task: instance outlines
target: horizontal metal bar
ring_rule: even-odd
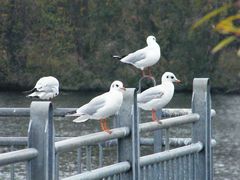
[[[4,153],[0,154],[0,166],[7,165],[13,163],[21,162],[30,160],[36,157],[37,157],[38,153],[38,151],[36,149],[32,148],[28,148],[26,149],[20,150]]]
[[[144,166],[157,163],[168,160],[173,159],[177,157],[183,156],[189,154],[198,152],[202,150],[203,148],[203,146],[201,142],[197,142],[199,143],[192,144],[185,146],[169,150],[158,153],[153,154],[140,157],[140,166]]]
[[[198,114],[189,114],[187,115],[186,115],[170,118],[165,119],[161,120],[161,124],[159,124],[155,122],[149,122],[140,124],[140,128],[139,126],[140,132],[154,131],[153,130],[163,129],[167,128],[184,124],[191,123],[196,121],[200,118]]]
[[[192,142],[191,138],[169,138],[169,145],[172,146],[176,147],[185,146],[191,144]],[[140,144],[143,145],[150,146],[154,145],[154,139],[152,138],[141,138],[140,140]],[[217,140],[213,139],[211,141],[211,146],[214,147],[216,145],[216,141]],[[165,145],[166,142],[164,138],[163,140],[163,144],[161,145]]]
[[[100,179],[115,175],[116,174],[118,174],[126,172],[131,168],[131,166],[129,162],[121,162],[119,163],[118,163],[111,165],[100,168],[90,171],[85,172],[81,174],[76,175],[65,178],[62,180],[91,180]]]
[[[26,137],[0,137],[0,146],[26,146],[27,144],[28,138]],[[169,140],[170,146],[174,146],[177,147],[191,144],[191,138],[170,138]],[[153,138],[140,138],[140,144],[143,145],[147,146],[151,146],[155,143],[154,142]],[[101,142],[101,146],[105,147],[109,147],[117,145],[117,139],[113,139],[103,142]],[[72,138],[76,138],[74,137],[55,137],[55,142],[56,142]],[[214,139],[212,139],[212,146],[213,148],[216,144],[216,140]],[[165,145],[165,141],[163,138],[163,145]],[[97,145],[96,143],[95,145]]]
[[[169,138],[169,145],[171,146],[180,147],[178,146],[183,146],[191,144],[191,138]],[[154,144],[154,139],[152,138],[141,138],[140,140],[140,144],[142,145],[146,145],[150,146]],[[163,144],[161,145],[165,145],[166,143],[165,139],[163,139]]]
[[[99,132],[90,134],[83,136],[76,137],[60,141],[55,143],[56,153],[59,152],[63,152],[70,151],[80,146],[87,145],[91,145],[95,144],[109,140],[113,139],[122,138],[128,135],[129,135],[130,131],[129,128],[125,127],[123,127],[119,128],[111,129],[112,133],[110,134],[109,134],[105,132]]]
[[[162,117],[174,117],[190,114],[192,114],[192,109],[186,108],[163,108],[162,111]],[[212,117],[216,115],[216,111],[213,109],[211,109],[211,115]]]
[[[0,146],[13,146],[11,145],[16,146],[26,146],[28,141],[28,137],[0,137]],[[59,141],[71,138],[73,137],[55,137],[55,140],[56,142]]]
[[[30,115],[30,109],[28,108],[16,108],[12,107],[14,108],[0,108],[0,117],[29,117]],[[184,108],[186,109],[168,108],[164,108],[166,109],[162,109],[162,117],[172,117],[184,115],[191,114],[193,110]],[[78,108],[58,108],[54,109],[54,116],[59,117],[63,117],[69,112],[75,111]],[[212,109],[211,111],[211,115],[214,116],[215,116],[216,113],[215,110]]]
[[[0,108],[0,117],[29,117],[30,115],[30,108]],[[63,117],[69,112],[75,111],[78,108],[58,108],[54,109],[54,116],[59,117]]]

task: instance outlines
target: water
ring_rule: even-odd
[[[240,127],[240,95],[212,95],[212,107],[216,110],[217,114],[213,121],[213,131],[217,144],[214,149],[214,179],[221,180],[238,180],[240,173],[240,135],[239,131]],[[71,119],[55,118],[56,136],[78,136],[100,131],[99,122],[95,121],[90,121],[80,124],[76,124],[72,123]],[[27,118],[0,118],[0,136],[27,136],[27,130],[29,119]],[[53,102],[55,107],[78,107],[89,101],[91,98],[100,93],[101,92],[83,93],[70,93],[62,92]],[[0,107],[30,107],[31,100],[24,97],[24,95],[20,93],[8,92],[0,92]],[[180,93],[176,93],[172,101],[168,106],[174,108],[190,108],[191,104],[191,94]],[[16,165],[16,173],[20,180],[25,175],[22,171],[23,171],[25,167],[24,164]],[[0,179],[9,179],[9,173],[5,173],[9,168],[9,166],[5,167],[0,167]],[[75,171],[74,164],[67,166],[63,166],[65,171],[59,173],[64,176],[68,175],[68,172]],[[1,153],[10,150],[7,148],[0,148]],[[97,161],[95,156],[98,153],[93,151],[94,156],[93,161]],[[112,119],[109,120],[109,125],[112,126]],[[62,161],[66,163],[66,159]],[[111,154],[111,151],[106,152]],[[75,161],[74,158],[70,161]]]

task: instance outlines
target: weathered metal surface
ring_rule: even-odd
[[[132,180],[139,179],[140,173],[139,159],[140,154],[139,150],[140,146],[139,139],[139,124],[137,116],[136,92],[134,88],[128,88],[126,92],[124,93],[123,102],[119,112],[118,121],[120,127],[125,126],[127,126],[130,130],[131,128],[131,135],[121,139],[118,139],[118,162],[126,161],[130,162],[131,166],[131,171],[123,178],[126,180]]]
[[[57,153],[62,152],[70,151],[74,149],[75,148],[85,145],[91,145],[96,144],[100,142],[106,141],[111,139],[122,138],[128,135],[129,135],[130,131],[128,127],[123,127],[119,128],[111,129],[112,133],[110,134],[109,134],[105,132],[99,132],[78,137],[71,138],[61,141],[55,143],[55,148]]]
[[[55,168],[55,151],[53,138],[54,132],[54,128],[52,116],[53,110],[51,102],[37,102],[35,101],[31,103],[30,120],[28,132],[29,139],[28,146],[29,148],[33,148],[37,149],[38,153],[38,156],[30,162],[30,178],[36,180],[54,180],[55,178],[55,171],[54,166]]]
[[[188,114],[190,115],[185,115],[177,117],[170,118],[162,120],[161,119],[161,124],[160,124],[156,122],[151,122],[143,123],[139,125],[140,132],[152,131],[154,130],[167,128],[177,126],[184,124],[186,124],[194,122],[199,120],[199,115],[197,114]]]
[[[199,121],[193,124],[192,132],[193,136],[192,134],[193,143],[199,141],[203,143],[204,147],[203,151],[199,153],[199,161],[196,165],[198,168],[197,175],[197,179],[201,180],[203,179],[207,180],[211,180],[213,179],[212,170],[212,154],[211,141],[212,137],[211,126],[211,103],[210,90],[209,79],[207,78],[196,78],[193,82],[192,108],[193,113],[197,113],[201,116],[200,117]]]
[[[4,153],[0,154],[0,166],[6,165],[8,164],[15,163],[19,162],[32,160],[33,158],[37,157],[38,153],[38,151],[36,149],[32,148],[28,148],[26,149],[20,150]]]
[[[131,166],[129,162],[121,162],[119,163],[118,163],[108,166],[97,169],[91,171],[85,172],[81,174],[76,175],[65,178],[62,179],[64,180],[95,180],[110,177],[108,176],[113,176],[113,175],[122,173],[126,172],[130,170]]]

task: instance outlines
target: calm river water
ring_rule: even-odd
[[[214,179],[219,180],[240,180],[240,95],[212,95],[212,104],[217,113],[213,121],[213,131],[217,144],[214,149]],[[71,119],[63,119],[60,118],[55,120],[56,132],[56,136],[77,136],[99,131],[99,123],[95,121],[91,121],[81,124],[76,124],[72,123]],[[23,119],[19,118],[0,118],[0,136],[27,136],[28,118]],[[90,93],[77,92],[73,93],[63,92],[53,101],[55,107],[77,107],[89,101],[93,97],[99,93],[94,92]],[[0,92],[0,107],[29,107],[31,100],[24,97],[24,95],[20,93],[10,92]],[[167,107],[171,108],[175,107],[180,108],[190,108],[191,104],[191,94],[180,93],[176,93],[172,101]],[[9,173],[5,172],[9,169],[6,167],[0,167],[0,179],[9,179]],[[26,179],[21,177],[21,170],[16,169],[18,178],[16,179]],[[8,149],[1,148],[2,153]]]

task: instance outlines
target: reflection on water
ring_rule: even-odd
[[[217,141],[217,144],[214,149],[214,174],[216,180],[230,180],[239,179],[240,169],[240,135],[239,131],[240,127],[240,95],[234,95],[226,96],[222,95],[213,95],[212,100],[213,107],[217,112],[217,114],[213,121],[213,129],[214,137]],[[56,136],[77,136],[99,131],[100,130],[98,121],[89,121],[85,123],[79,124],[72,123],[71,119],[67,119],[57,118],[55,122],[56,132]],[[29,119],[27,118],[0,118],[0,136],[27,136],[27,130]],[[93,97],[100,93],[71,93],[63,92],[56,98],[53,101],[55,107],[78,107],[89,101]],[[20,93],[6,92],[0,92],[0,107],[29,107],[31,100],[24,97],[24,95]],[[191,104],[191,94],[177,93],[168,107],[186,108],[190,108]],[[4,174],[4,171],[10,167],[6,167],[0,168],[0,178],[9,177],[9,174]],[[21,169],[15,168],[17,169],[19,177],[22,170],[26,166],[20,165]],[[75,168],[68,166],[69,171]],[[109,120],[110,126],[113,124],[112,120]],[[178,128],[171,130],[174,131],[178,131]],[[7,149],[1,149],[1,151],[5,151]]]

